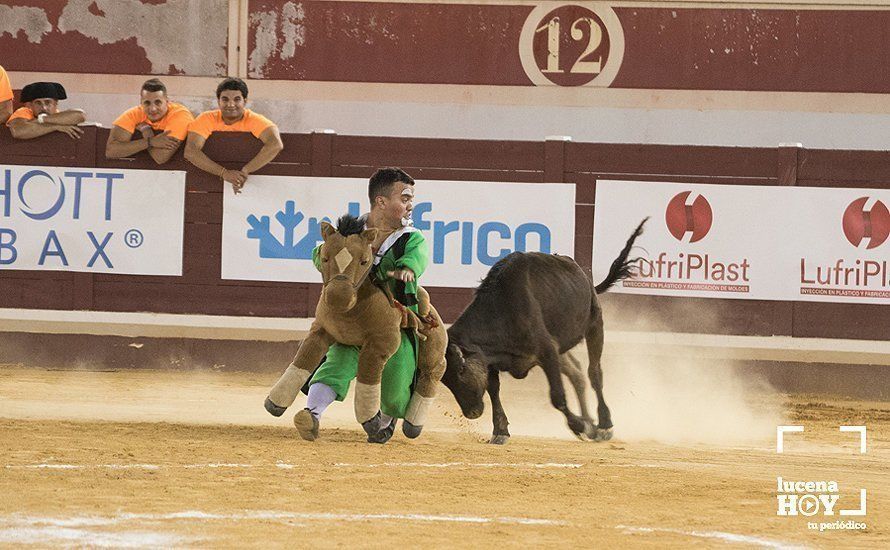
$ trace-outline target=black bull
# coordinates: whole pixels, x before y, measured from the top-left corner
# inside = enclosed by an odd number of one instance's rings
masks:
[[[495,264],[477,289],[473,301],[448,331],[447,366],[442,382],[450,389],[467,418],[478,418],[484,411],[483,395],[487,390],[491,399],[494,430],[491,443],[504,444],[509,438],[508,423],[499,395],[499,372],[508,372],[516,378],[525,378],[532,367],[541,365],[549,382],[551,404],[565,415],[569,428],[579,437],[583,435],[595,440],[611,439],[613,423],[603,396],[603,378],[600,360],[604,341],[602,312],[596,297],[617,282],[629,276],[631,262],[627,258],[635,240],[642,232],[643,219],[613,263],[606,279],[596,287],[579,266],[569,257],[539,253],[512,253]],[[586,338],[589,359],[588,374],[598,401],[598,424],[594,424],[586,410],[582,372],[573,372],[566,353]],[[582,416],[575,415],[568,408],[561,374],[563,370],[571,378],[582,405]]]

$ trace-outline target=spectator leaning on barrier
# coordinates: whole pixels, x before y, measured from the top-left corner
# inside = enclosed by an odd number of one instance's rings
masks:
[[[284,147],[277,126],[268,119],[246,108],[248,93],[247,85],[239,78],[227,78],[218,85],[216,92],[219,109],[200,114],[190,126],[188,138],[184,154],[186,159],[199,168],[231,183],[236,194],[240,192],[250,174],[260,169],[274,159]],[[202,150],[207,139],[213,132],[249,132],[262,141],[263,146],[256,156],[239,170],[229,170],[209,158]]]
[[[67,98],[65,90],[61,84],[53,82],[37,82],[26,85],[22,90],[20,101],[26,105],[14,111],[6,123],[13,137],[17,139],[31,139],[57,131],[64,133],[74,139],[79,139],[84,132],[76,126],[85,120],[83,111],[79,109],[74,109],[59,111],[58,102]]]
[[[1,65],[0,68],[0,124],[4,124],[12,113],[12,102],[14,97],[11,85],[7,73]]]
[[[166,87],[159,79],[151,79],[143,83],[140,93],[140,105],[127,110],[115,120],[106,145],[106,157],[111,158],[129,157],[145,149],[157,164],[162,164],[170,160],[187,136],[188,128],[194,118],[190,111],[182,105],[169,101]],[[142,139],[132,140],[133,135],[138,130]]]

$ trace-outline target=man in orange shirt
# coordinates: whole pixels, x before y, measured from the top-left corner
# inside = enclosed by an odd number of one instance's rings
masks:
[[[0,124],[4,124],[12,113],[12,101],[14,96],[8,76],[3,67],[0,65]]]
[[[140,105],[126,111],[115,120],[106,145],[106,158],[128,157],[146,149],[157,165],[169,161],[186,137],[189,124],[195,119],[186,107],[168,100],[166,87],[159,79],[151,79],[143,83],[140,93]],[[132,139],[133,133],[138,130],[143,138],[136,140]]]
[[[85,121],[83,110],[77,109],[60,111],[58,107],[58,101],[67,99],[66,91],[61,84],[53,82],[37,82],[26,85],[22,90],[20,100],[26,105],[18,109],[10,116],[6,124],[14,138],[23,140],[36,138],[56,131],[64,133],[73,139],[78,139],[82,136],[83,132],[77,125]]]
[[[219,109],[200,114],[190,126],[184,157],[197,167],[222,179],[231,183],[236,194],[240,192],[250,174],[260,169],[273,160],[284,147],[277,126],[268,119],[246,108],[248,89],[243,80],[236,78],[227,78],[218,85],[216,92]],[[256,156],[239,170],[229,170],[209,158],[202,150],[207,138],[214,132],[249,132],[263,142],[263,146]]]

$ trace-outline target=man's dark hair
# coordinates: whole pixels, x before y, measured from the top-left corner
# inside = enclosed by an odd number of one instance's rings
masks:
[[[216,96],[218,100],[223,91],[231,90],[240,91],[244,99],[247,99],[248,95],[248,88],[245,82],[239,78],[230,77],[223,80],[218,86],[216,90]]]
[[[163,92],[166,96],[167,92],[167,89],[163,82],[156,78],[152,78],[144,82],[141,88],[141,91],[152,92]]]
[[[381,196],[388,197],[392,190],[392,186],[399,181],[411,186],[415,185],[415,180],[400,168],[390,167],[378,169],[371,177],[369,181],[369,201],[373,204],[376,197]]]

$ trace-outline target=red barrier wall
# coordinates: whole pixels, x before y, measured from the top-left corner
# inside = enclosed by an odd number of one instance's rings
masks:
[[[890,181],[890,152],[815,150],[792,148],[742,148],[580,143],[557,141],[535,142],[361,137],[319,134],[283,135],[285,149],[262,174],[305,176],[368,177],[378,166],[402,166],[417,179],[524,182],[570,182],[576,184],[576,261],[586,269],[590,269],[596,182],[600,178],[697,183],[887,188]],[[320,285],[310,284],[227,281],[220,279],[222,184],[218,179],[193,168],[178,155],[162,168],[188,171],[183,275],[179,278],[54,272],[0,270],[0,307],[108,311],[139,311],[227,315],[312,317]],[[782,335],[889,340],[890,309],[879,305],[679,298],[614,294],[603,302],[614,326],[632,328],[641,313],[654,323],[677,331],[756,335]],[[15,142],[5,130],[0,131],[0,164],[156,169],[156,165],[144,154],[134,159],[105,160],[106,129],[87,128],[83,138],[75,142],[59,133],[28,142]],[[211,157],[234,169],[241,166],[258,151],[259,143],[247,135],[213,135],[205,149]],[[432,298],[448,322],[455,319],[472,297],[471,289],[431,288]]]

